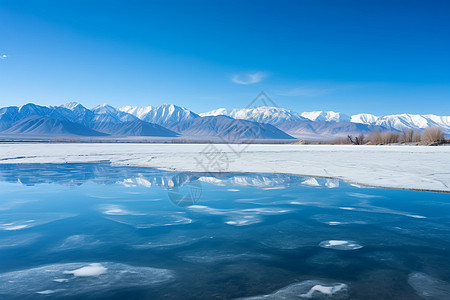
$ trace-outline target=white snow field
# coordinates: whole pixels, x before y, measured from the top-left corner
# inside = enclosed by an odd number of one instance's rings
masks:
[[[20,143],[18,144],[0,144],[0,164],[7,164],[40,163],[74,163],[108,161],[114,165],[150,167],[183,172],[234,172],[257,173],[283,173],[316,177],[335,178],[354,184],[378,187],[450,192],[450,147],[402,146],[359,146],[337,145],[244,145],[216,144],[212,145],[200,144],[47,144]]]

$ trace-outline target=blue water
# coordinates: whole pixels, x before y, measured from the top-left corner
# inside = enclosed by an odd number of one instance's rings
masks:
[[[0,299],[58,298],[111,299],[228,299],[266,295],[265,299],[450,299],[450,194],[373,188],[350,185],[336,180],[267,174],[219,174],[175,173],[146,168],[118,167],[101,164],[66,164],[0,165]]]

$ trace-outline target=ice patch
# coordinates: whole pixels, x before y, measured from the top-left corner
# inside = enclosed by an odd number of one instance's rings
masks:
[[[29,228],[59,220],[70,217],[75,215],[64,214],[48,213],[44,213],[42,214],[39,213],[35,214],[20,214],[0,215],[0,230],[9,231],[21,230]]]
[[[408,282],[414,289],[418,295],[427,299],[446,300],[450,299],[450,283],[437,279],[424,273],[416,272],[409,274],[408,278]]]
[[[40,267],[4,273],[0,273],[0,291],[3,296],[13,296],[17,298],[24,298],[29,297],[37,293],[44,294],[49,294],[53,291],[57,292],[58,297],[73,297],[78,295],[87,294],[92,297],[97,293],[101,293],[110,290],[128,288],[133,288],[146,287],[167,282],[174,279],[174,274],[171,270],[146,267],[136,267],[120,263],[108,262],[103,262],[99,263],[72,263],[48,265]],[[64,289],[60,289],[63,285]]]
[[[0,238],[0,249],[5,248],[21,247],[29,245],[37,241],[40,236],[42,235],[38,234],[24,234],[16,235],[18,234],[15,235],[10,237]]]
[[[320,281],[312,280],[308,280],[299,283],[295,283],[285,287],[270,294],[256,296],[252,297],[240,298],[242,300],[276,300],[299,299],[346,299],[348,298],[348,286],[343,283],[325,283]]]
[[[124,224],[138,228],[146,228],[168,226],[184,225],[189,224],[193,222],[193,220],[184,216],[184,213],[172,212],[162,212],[164,211],[152,214],[140,215],[119,215],[109,216],[105,218],[118,223]]]
[[[344,210],[355,210],[355,208],[351,207],[339,207],[339,209]]]
[[[61,243],[62,244],[58,246],[53,250],[58,251],[69,250],[83,248],[90,248],[95,247],[103,243],[96,239],[92,236],[86,235],[73,235],[68,237]]]
[[[238,192],[241,190],[237,189],[227,189],[227,191],[234,192]]]
[[[122,206],[110,204],[106,204],[108,205],[104,205],[100,208],[103,214],[110,215],[144,215],[142,214],[126,210]]]
[[[379,198],[383,198],[383,196],[378,195],[364,194],[362,193],[348,192],[347,195],[358,198],[363,199]]]
[[[305,180],[301,183],[304,185],[310,186],[312,187],[316,187],[320,186],[320,185],[316,179],[314,178],[310,178]]]
[[[316,291],[320,294],[328,295],[330,296],[342,290],[347,288],[347,285],[343,284],[337,284],[333,286],[326,286],[317,284],[312,287],[307,293],[300,295],[300,297],[311,298],[316,297],[313,295],[317,294]]]
[[[224,222],[229,225],[240,226],[244,226],[258,223],[262,222],[262,218],[260,216],[256,215],[245,215],[243,216],[236,216],[228,218],[228,220]]]
[[[353,241],[339,240],[328,240],[326,241],[322,241],[319,245],[320,247],[325,248],[329,248],[339,250],[354,250],[362,248],[363,246]]]
[[[62,273],[67,274],[73,274],[73,275],[78,277],[95,276],[99,276],[106,273],[107,272],[107,268],[106,268],[99,263],[93,263],[89,265],[72,271],[65,271]]]
[[[218,263],[227,262],[236,263],[239,261],[245,260],[264,259],[264,260],[271,259],[271,257],[267,255],[255,253],[238,253],[228,252],[213,250],[208,250],[206,251],[196,251],[188,252],[180,257],[185,261],[196,263],[202,263],[206,264],[213,263]]]
[[[37,294],[46,295],[53,294],[59,291],[62,291],[60,290],[42,290],[44,291],[40,291],[36,292]]]
[[[328,188],[338,188],[339,186],[340,185],[338,180],[334,179],[327,179],[325,183],[325,186]]]
[[[158,248],[168,248],[185,246],[190,245],[200,240],[212,238],[209,236],[190,236],[193,232],[172,231],[169,233],[164,235],[158,236],[152,236],[151,238],[152,240],[148,242],[132,246],[137,249]]]
[[[219,209],[201,205],[192,205],[187,207],[189,209],[194,212],[225,216],[226,218],[225,223],[229,225],[238,226],[244,226],[259,223],[263,221],[262,215],[274,215],[283,214],[291,211],[287,209],[277,208],[264,208],[242,209],[241,210],[235,209]]]

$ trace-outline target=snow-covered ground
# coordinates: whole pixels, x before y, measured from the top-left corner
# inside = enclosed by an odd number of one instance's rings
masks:
[[[450,192],[450,147],[394,146],[355,146],[333,145],[235,145],[175,144],[0,144],[0,164],[19,163],[62,163],[110,161],[114,165],[152,167],[177,171],[212,172],[283,173],[319,177],[337,178],[351,183],[381,187],[439,191]]]

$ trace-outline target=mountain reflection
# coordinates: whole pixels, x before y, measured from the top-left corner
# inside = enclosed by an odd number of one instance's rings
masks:
[[[68,163],[64,164],[3,164],[0,168],[0,181],[12,183],[17,183],[29,186],[54,183],[71,186],[79,186],[88,182],[105,185],[114,184],[119,184],[129,187],[157,187],[170,190],[195,182],[220,186],[243,187],[251,187],[265,189],[282,189],[297,186],[305,186],[331,188],[339,188],[339,181],[332,179],[322,179],[281,174],[248,174],[226,173],[198,173],[194,172],[184,173],[172,172],[150,168],[125,166],[123,167],[113,166],[108,163]]]

